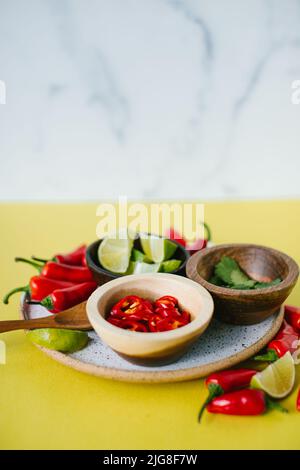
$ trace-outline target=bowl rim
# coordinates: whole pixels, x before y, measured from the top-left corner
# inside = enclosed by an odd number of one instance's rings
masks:
[[[220,244],[200,250],[188,259],[186,269],[187,277],[199,283],[212,293],[215,294],[223,294],[231,297],[235,296],[254,297],[260,294],[274,292],[278,292],[290,286],[296,282],[299,275],[299,266],[290,256],[276,249],[262,245],[249,243],[232,243],[228,244]],[[217,286],[209,282],[198,273],[198,266],[199,262],[202,258],[210,253],[216,252],[225,248],[257,248],[268,252],[275,257],[281,259],[288,267],[288,273],[285,279],[283,279],[278,285],[255,289],[243,290],[245,289],[234,289],[226,287]]]
[[[114,273],[110,271],[95,263],[93,258],[91,254],[91,251],[96,245],[98,249],[99,244],[103,241],[104,237],[93,242],[87,246],[86,251],[86,261],[89,268],[99,273],[109,276],[114,279],[121,277],[125,277],[123,273]],[[179,248],[185,256],[185,258],[181,265],[175,270],[170,273],[170,274],[175,274],[182,271],[186,269],[187,262],[191,255],[190,255],[189,251],[184,248],[179,242],[175,240],[171,240],[171,239],[167,237],[159,236],[160,238],[164,238],[169,240],[173,242],[177,245],[177,249]],[[168,275],[169,273],[163,273]]]
[[[88,317],[93,327],[96,322],[103,328],[112,332],[128,338],[140,337],[144,340],[164,340],[182,337],[196,331],[204,325],[209,324],[213,316],[214,308],[214,304],[213,299],[209,291],[200,284],[190,279],[179,275],[167,273],[148,273],[144,274],[136,274],[119,277],[108,282],[100,286],[92,293],[87,302],[86,309]],[[108,291],[118,286],[126,284],[137,279],[144,279],[149,281],[149,278],[158,278],[162,280],[172,281],[183,284],[186,284],[194,288],[202,296],[203,308],[206,314],[205,319],[200,315],[188,324],[180,328],[174,330],[161,332],[148,332],[150,333],[132,331],[120,328],[108,322],[98,311],[98,300]]]

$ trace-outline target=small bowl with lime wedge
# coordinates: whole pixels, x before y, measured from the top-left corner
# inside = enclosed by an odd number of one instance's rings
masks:
[[[118,237],[107,237],[96,241],[89,245],[86,252],[86,260],[96,282],[101,285],[113,279],[126,275],[136,274],[170,273],[185,276],[186,274],[185,270],[187,261],[189,257],[189,253],[184,247],[174,240],[170,240],[166,238],[149,234],[140,234],[132,238],[126,238],[122,239]]]

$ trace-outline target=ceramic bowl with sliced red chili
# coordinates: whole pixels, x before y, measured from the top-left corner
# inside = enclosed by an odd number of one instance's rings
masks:
[[[189,348],[203,333],[212,319],[214,307],[212,297],[206,289],[193,281],[184,277],[172,274],[157,273],[151,274],[130,275],[112,280],[96,289],[89,299],[87,305],[88,318],[99,337],[117,353],[129,361],[137,364],[150,366],[167,364],[175,361],[183,355]]]

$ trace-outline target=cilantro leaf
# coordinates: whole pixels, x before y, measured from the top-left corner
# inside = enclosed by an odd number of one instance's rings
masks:
[[[247,288],[249,289],[254,287],[255,281],[249,278],[241,269],[236,261],[232,258],[225,256],[223,256],[219,263],[215,267],[215,274],[226,284],[233,287],[238,286],[238,288],[246,289]]]
[[[282,280],[278,278],[270,282],[259,282],[252,279],[248,277],[246,273],[242,270],[237,262],[232,258],[224,255],[215,267],[213,276],[210,278],[209,282],[222,287],[227,287],[235,289],[253,289],[264,288],[272,286],[279,284]]]
[[[275,280],[268,282],[256,282],[255,285],[255,289],[261,288],[265,288],[277,285],[283,281],[279,278],[276,278]]]
[[[226,285],[215,273],[213,276],[212,275],[208,281],[209,282],[215,285],[223,287],[227,287],[227,283]]]

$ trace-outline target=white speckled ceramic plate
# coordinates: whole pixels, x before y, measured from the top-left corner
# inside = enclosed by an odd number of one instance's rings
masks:
[[[160,382],[172,382],[189,380],[204,377],[211,373],[237,364],[249,358],[265,346],[278,331],[283,319],[283,307],[276,314],[259,324],[248,326],[236,326],[222,323],[214,319],[205,332],[184,356],[173,364],[157,367],[147,367],[135,365],[128,362],[120,357],[100,340],[94,331],[88,332],[90,339],[87,347],[77,353],[66,354],[40,347],[43,352],[59,362],[80,371],[97,376],[126,381],[151,383]],[[27,305],[23,298],[21,302],[21,314],[23,318],[34,318],[47,315],[48,311],[43,307],[35,305]]]

